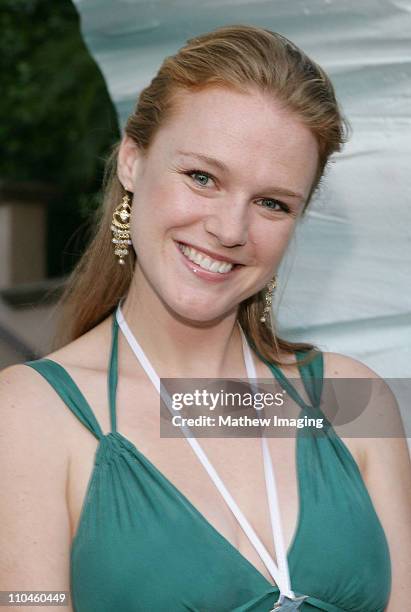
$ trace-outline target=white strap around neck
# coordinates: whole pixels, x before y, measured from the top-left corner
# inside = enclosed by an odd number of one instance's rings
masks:
[[[276,483],[271,459],[266,438],[261,436],[262,449],[264,462],[265,478],[272,530],[278,563],[278,567],[229,492],[198,442],[192,435],[188,427],[181,426],[184,435],[229,507],[260,556],[280,591],[279,601],[282,601],[284,596],[293,598],[294,594],[291,588],[288,564],[281,523]],[[135,355],[149,377],[157,391],[160,395],[160,379],[154,369],[139,343],[131,331],[124,317],[119,302],[116,313],[116,319],[127,341]],[[251,351],[241,326],[239,325],[242,340],[243,352],[247,373],[249,379],[256,379],[257,377]],[[163,398],[167,406],[172,413],[171,399],[164,389]]]

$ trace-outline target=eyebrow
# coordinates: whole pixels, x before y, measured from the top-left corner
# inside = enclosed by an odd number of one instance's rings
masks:
[[[222,171],[228,174],[229,170],[227,165],[222,161],[210,156],[203,154],[187,151],[177,150],[176,152],[181,155],[193,157],[216,167]],[[272,191],[277,193],[281,195],[298,198],[304,203],[304,196],[300,194],[285,188],[277,186],[267,187],[267,191]]]

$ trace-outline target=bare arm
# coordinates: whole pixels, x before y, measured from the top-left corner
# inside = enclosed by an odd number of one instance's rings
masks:
[[[327,353],[327,361],[326,376],[332,377],[380,379],[378,384],[386,391],[371,399],[372,417],[378,419],[381,424],[377,432],[384,432],[384,423],[387,423],[387,431],[396,432],[398,437],[374,437],[360,439],[365,460],[364,480],[388,541],[392,568],[392,585],[391,594],[386,612],[396,612],[410,609],[411,591],[411,465],[409,452],[396,399],[389,388],[374,371],[355,359],[333,353]],[[402,432],[403,438],[398,433]]]
[[[366,468],[365,481],[376,510],[385,532],[389,545],[392,568],[392,589],[387,612],[395,612],[409,609],[411,598],[411,499],[411,464],[406,439],[400,437],[396,438],[377,438],[369,440],[366,455]],[[386,409],[393,412],[393,419],[398,418],[397,409],[394,402]]]
[[[66,484],[68,472],[69,453],[65,443],[61,419],[50,401],[46,382],[42,380],[38,373],[26,366],[16,364],[0,372],[0,469],[1,479],[0,514],[0,590],[36,590],[69,591],[70,524],[66,500]],[[38,611],[38,606],[25,606],[25,610]],[[64,608],[67,612],[73,611],[70,605]],[[16,609],[10,606],[2,609],[11,611]]]

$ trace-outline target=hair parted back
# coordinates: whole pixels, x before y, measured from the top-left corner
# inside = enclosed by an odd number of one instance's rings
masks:
[[[241,92],[260,90],[270,95],[286,109],[295,114],[310,129],[317,140],[319,153],[318,168],[304,211],[318,185],[330,156],[340,150],[346,139],[348,125],[342,115],[336,100],[333,86],[325,72],[301,50],[284,36],[270,30],[248,25],[228,25],[192,38],[174,55],[166,57],[150,84],[141,91],[134,112],[129,116],[124,132],[134,140],[143,153],[148,150],[155,135],[178,107],[178,94],[184,91],[196,91],[209,86],[229,87]],[[116,307],[120,299],[127,294],[133,274],[136,258],[135,251],[131,249],[124,266],[119,266],[113,251],[111,240],[111,221],[114,210],[124,195],[124,189],[117,176],[118,143],[107,162],[104,183],[104,199],[94,218],[94,237],[70,276],[57,306],[60,317],[54,344],[56,348],[79,337],[106,318]],[[317,349],[310,343],[293,343],[277,337],[274,322],[271,330],[260,321],[264,305],[263,290],[239,304],[238,319],[248,338],[263,358],[281,366],[280,352],[309,351],[308,359],[314,356]]]

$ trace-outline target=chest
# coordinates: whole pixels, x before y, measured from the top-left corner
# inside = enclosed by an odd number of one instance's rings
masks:
[[[142,378],[129,383],[125,382],[120,383],[117,392],[117,430],[139,450],[176,489],[190,502],[206,521],[266,578],[272,583],[272,579],[261,559],[185,438],[163,438],[159,437],[160,417],[158,394],[150,384]],[[199,440],[203,449],[231,494],[272,557],[276,561],[266,490],[260,438],[208,438]],[[299,489],[300,485],[296,455],[296,438],[268,438],[268,443],[275,473],[285,546],[289,551],[297,530],[300,511]],[[79,422],[73,441],[68,482],[68,506],[73,537],[77,533],[86,499],[87,491],[93,472],[97,441]],[[97,399],[103,395],[98,393],[97,380],[89,389],[90,402],[94,399],[96,417],[104,432],[110,432],[109,410],[107,405],[99,405]],[[267,372],[260,372],[258,376],[267,377]]]
[[[185,438],[158,438],[159,423],[142,418],[137,429],[124,422],[121,432],[197,510],[213,527],[268,579],[272,580],[258,554],[190,446]],[[273,558],[276,558],[269,515],[260,439],[224,439],[200,439],[200,444],[229,491]],[[295,440],[282,438],[269,441],[276,476],[285,543],[289,546],[296,528],[299,510],[298,489],[295,455]],[[70,469],[68,498],[73,537],[77,531],[90,477],[92,473],[97,440],[82,437],[72,458]]]

